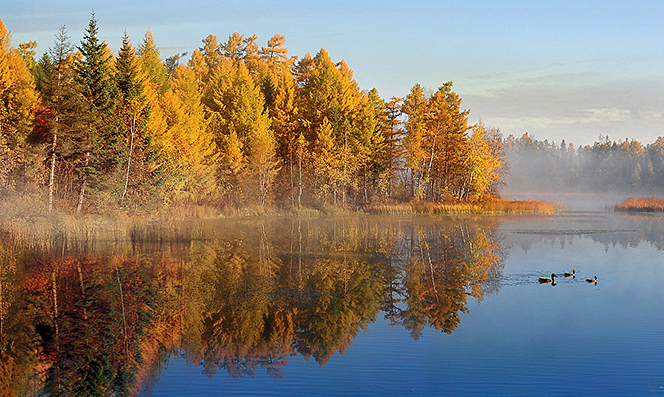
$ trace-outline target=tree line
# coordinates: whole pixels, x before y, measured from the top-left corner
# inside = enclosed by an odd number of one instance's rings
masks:
[[[335,63],[323,48],[315,55],[289,56],[284,36],[274,35],[263,48],[255,35],[231,34],[225,43],[210,34],[183,64],[185,52],[162,60],[150,30],[136,47],[126,32],[116,55],[99,36],[98,21],[93,13],[81,43],[73,45],[65,27],[60,28],[52,47],[37,60],[36,42],[22,43],[18,49],[10,47],[10,35],[0,20],[0,187],[5,192],[32,193],[46,209],[75,213],[102,213],[108,210],[148,211],[157,208],[202,205],[218,208],[319,208],[330,207],[355,208],[377,203],[418,200],[476,202],[497,195],[506,166],[500,131],[468,123],[468,114],[449,81],[433,92],[416,84],[404,98],[382,99],[376,90],[361,90],[345,60]]]
[[[611,141],[608,136],[600,136],[593,145],[587,145],[576,148],[572,143],[568,144],[564,140],[558,145],[547,140],[541,141],[526,133],[519,138],[510,135],[505,140],[504,144],[510,168],[509,184],[511,189],[528,192],[538,191],[553,192],[573,192],[577,191],[598,193],[611,192],[626,192],[650,194],[661,194],[664,186],[664,137],[659,137],[652,143],[644,145],[637,140]]]

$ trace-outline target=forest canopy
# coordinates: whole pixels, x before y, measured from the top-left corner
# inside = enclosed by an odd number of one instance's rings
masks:
[[[183,64],[186,52],[162,60],[150,29],[136,46],[126,32],[116,55],[99,36],[98,21],[93,13],[81,42],[75,45],[63,25],[49,50],[37,58],[35,41],[11,47],[10,34],[0,20],[0,189],[5,197],[30,194],[44,210],[72,213],[102,213],[120,210],[145,213],[157,209],[197,205],[218,208],[356,208],[378,203],[419,201],[444,202],[478,202],[498,195],[506,166],[500,131],[468,123],[468,114],[449,81],[432,92],[416,84],[405,98],[382,99],[375,89],[362,91],[345,61],[334,62],[325,49],[301,57],[289,55],[285,37],[277,34],[261,46],[256,35],[231,34],[224,43],[210,34]]]

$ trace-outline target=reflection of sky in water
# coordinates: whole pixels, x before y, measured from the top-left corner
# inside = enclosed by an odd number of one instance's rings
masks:
[[[174,360],[162,374],[153,395],[186,395],[190,391],[212,395],[549,395],[637,395],[650,393],[664,385],[664,297],[660,284],[664,277],[664,253],[645,241],[635,246],[611,242],[612,239],[633,239],[632,232],[579,235],[544,235],[541,230],[590,230],[588,222],[595,224],[595,230],[631,230],[624,225],[634,227],[638,222],[606,214],[586,217],[529,222],[506,223],[503,228],[507,254],[502,285],[498,293],[486,296],[480,305],[470,297],[468,304],[470,313],[461,316],[461,323],[451,336],[427,327],[420,341],[414,341],[402,326],[391,326],[381,317],[364,332],[360,332],[343,356],[336,353],[322,368],[312,360],[307,362],[300,357],[289,357],[284,379],[275,381],[259,368],[254,379],[246,378],[234,381],[221,371],[211,380],[200,374],[201,367],[189,368],[181,361]],[[538,284],[536,278],[554,272],[560,276],[556,286]],[[577,279],[562,278],[562,272],[576,270]],[[600,281],[596,286],[585,282],[585,278],[596,275]],[[526,231],[537,230],[535,240]]]

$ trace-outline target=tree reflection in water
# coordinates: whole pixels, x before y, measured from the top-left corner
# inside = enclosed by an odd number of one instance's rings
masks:
[[[136,228],[127,234],[127,245],[116,234],[112,251],[98,244],[73,247],[74,240],[61,237],[39,247],[5,236],[0,244],[0,394],[97,395],[131,395],[148,386],[172,354],[178,354],[210,377],[222,370],[234,378],[254,375],[263,367],[273,378],[282,378],[288,357],[300,355],[323,366],[335,352],[344,353],[360,330],[365,330],[381,311],[393,325],[403,325],[417,340],[426,325],[450,334],[459,325],[461,313],[467,312],[467,296],[480,300],[503,270],[498,241],[494,238],[495,223],[432,221],[426,224],[409,220],[363,219],[299,220],[264,223],[250,221],[199,226],[197,233],[179,232],[157,227]]]

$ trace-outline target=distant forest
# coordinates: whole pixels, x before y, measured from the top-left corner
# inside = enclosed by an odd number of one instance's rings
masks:
[[[102,214],[119,210],[137,213],[201,206],[223,209],[360,208],[369,205],[418,201],[479,203],[498,196],[511,166],[513,188],[532,185],[554,176],[560,179],[542,186],[595,186],[599,188],[656,185],[663,166],[661,151],[655,156],[655,147],[632,149],[633,143],[615,146],[604,142],[578,151],[534,141],[528,137],[503,139],[498,129],[468,124],[468,114],[449,81],[433,91],[416,84],[404,98],[382,99],[376,90],[361,90],[344,60],[335,63],[323,48],[314,56],[290,57],[282,35],[275,35],[262,48],[255,37],[232,33],[224,43],[211,35],[202,40],[203,47],[162,59],[149,29],[138,47],[133,45],[126,31],[117,55],[98,35],[98,22],[93,13],[81,43],[73,44],[63,25],[49,50],[37,58],[35,41],[11,47],[11,36],[0,20],[0,192],[5,199],[26,202],[36,211]],[[623,165],[617,174],[604,166],[619,157]],[[629,179],[602,183],[629,171]]]
[[[575,148],[572,143],[568,144],[564,140],[558,145],[547,140],[539,141],[527,133],[519,138],[510,135],[504,141],[507,161],[510,167],[509,184],[511,190],[523,192],[575,192],[598,193],[612,192],[654,194],[664,194],[664,137],[659,137],[652,143],[644,145],[635,140],[611,141],[608,136],[601,136],[592,146],[588,145]]]

